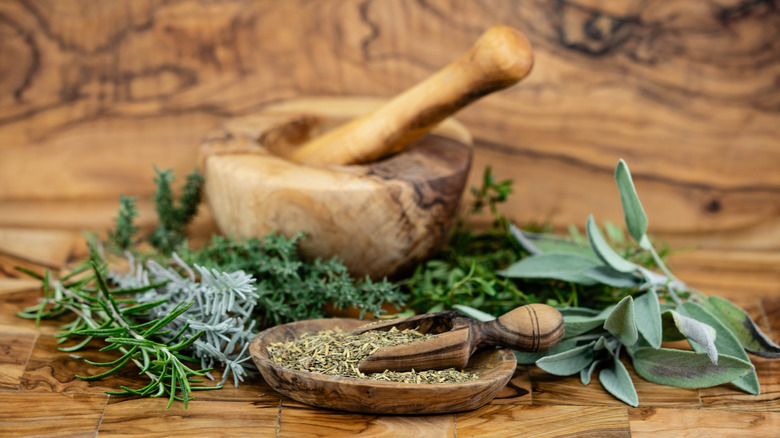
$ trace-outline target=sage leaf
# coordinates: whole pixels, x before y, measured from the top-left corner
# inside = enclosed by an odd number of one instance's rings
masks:
[[[564,314],[563,315],[565,330],[564,338],[571,338],[583,334],[603,325],[606,319],[606,315],[600,314],[593,316],[583,316],[573,315],[571,316]]]
[[[453,309],[457,311],[478,321],[482,321],[483,322],[495,320],[496,318],[495,316],[466,305],[453,304]]]
[[[674,342],[683,340],[687,339],[685,335],[681,333],[674,318],[673,309],[667,309],[662,312],[662,342]]]
[[[614,337],[610,337],[609,339],[604,336],[600,336],[593,347],[595,351],[607,350],[611,353],[614,351],[618,344],[618,340]]]
[[[584,256],[599,261],[598,257],[589,245],[580,243],[568,238],[547,233],[535,233],[524,231],[510,223],[510,232],[522,247],[531,254],[553,253],[562,254],[574,254]]]
[[[644,249],[650,249],[644,245],[649,245],[649,241],[646,237],[646,233],[648,225],[648,220],[637,194],[628,166],[623,159],[620,159],[615,170],[615,178],[620,194],[626,225],[630,234],[640,245]]]
[[[712,296],[707,299],[705,307],[717,317],[736,337],[745,350],[760,357],[773,358],[780,358],[780,347],[769,339],[760,329],[751,317],[745,311],[728,300],[717,296]]]
[[[592,374],[595,370],[604,360],[594,360],[589,367],[583,368],[580,373],[580,377],[582,384],[586,386],[590,383]]]
[[[594,251],[603,262],[607,265],[618,271],[626,273],[638,271],[639,267],[635,264],[625,259],[619,255],[611,248],[602,235],[591,214],[587,221],[586,228],[589,241]]]
[[[604,368],[599,372],[599,380],[604,388],[614,396],[625,403],[633,407],[638,407],[638,396],[630,375],[625,367],[618,357],[613,356],[612,366]]]
[[[638,337],[633,298],[630,296],[625,296],[615,307],[609,315],[604,324],[604,328],[620,340],[625,345],[630,347],[637,341]]]
[[[715,342],[717,333],[713,327],[708,324],[687,316],[675,311],[666,311],[672,318],[675,326],[682,335],[690,341],[694,341],[691,344],[694,349],[700,345],[701,350],[705,351],[713,364],[717,364],[718,356],[718,351]]]
[[[639,286],[641,281],[641,277],[633,273],[626,273],[618,271],[609,266],[603,265],[583,271],[584,276],[589,277],[598,283],[618,288],[635,288]]]
[[[599,262],[590,258],[573,254],[539,254],[527,257],[511,265],[507,269],[495,271],[500,275],[511,278],[520,278],[553,279],[587,285],[595,285],[596,281],[582,273],[584,271],[600,265]]]
[[[662,341],[662,320],[659,300],[656,292],[651,289],[638,297],[635,301],[636,322],[638,330],[649,344],[654,348],[660,348]]]
[[[589,366],[594,360],[596,353],[593,348],[595,341],[554,355],[543,357],[535,362],[538,367],[551,374],[562,376],[566,376],[578,373],[583,369]]]
[[[623,229],[615,225],[609,221],[604,221],[604,230],[606,234],[610,241],[617,245],[621,245],[625,243],[625,237]]]
[[[751,363],[728,355],[719,355],[717,365],[712,363],[707,354],[684,350],[662,348],[658,349],[644,348],[636,351],[633,356],[633,366],[637,373],[650,382],[684,388],[700,388],[714,386],[730,382],[751,372],[755,369]]]
[[[550,349],[539,352],[521,352],[513,350],[514,353],[517,360],[518,365],[531,365],[536,363],[540,359],[544,357],[553,355],[564,352],[576,347],[578,341],[574,339],[564,339]]]
[[[702,306],[691,301],[687,301],[680,306],[683,311],[693,318],[709,325],[716,331],[717,335],[715,341],[715,345],[719,353],[734,357],[750,363],[750,359],[737,338],[724,324]],[[731,383],[748,393],[755,395],[760,394],[760,385],[756,374],[754,371],[731,382]],[[693,349],[697,351],[697,346],[692,344]]]
[[[599,315],[601,311],[590,308],[582,307],[561,307],[556,309],[565,317],[568,316],[585,316],[587,317]]]

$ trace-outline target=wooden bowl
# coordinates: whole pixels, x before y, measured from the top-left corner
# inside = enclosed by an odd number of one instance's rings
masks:
[[[388,158],[365,165],[334,166],[301,164],[285,158],[299,145],[379,105],[382,100],[362,98],[321,98],[282,102],[245,117],[230,119],[209,133],[201,147],[201,167],[205,176],[205,196],[218,226],[223,233],[238,238],[263,237],[275,231],[290,237],[302,231],[307,235],[300,245],[301,254],[307,259],[339,257],[354,277],[370,276],[375,279],[402,275],[424,260],[443,243],[456,218],[472,159],[471,137],[462,125],[451,119],[445,120],[436,130],[402,152]]]
[[[291,341],[306,333],[336,328],[348,331],[363,325],[366,321],[351,319],[320,319],[296,322],[274,327],[259,333],[250,344],[249,351],[264,379],[276,391],[302,403],[323,408],[353,412],[383,414],[433,414],[458,412],[476,409],[490,402],[512,377],[516,367],[516,358],[510,349],[497,349],[480,352],[471,357],[466,370],[479,373],[479,379],[471,382],[444,384],[410,384],[331,376],[282,368],[269,359],[266,348],[271,343]]]

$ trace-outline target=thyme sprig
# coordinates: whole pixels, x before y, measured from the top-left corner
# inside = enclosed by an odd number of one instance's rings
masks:
[[[150,311],[168,300],[140,303],[131,298],[122,298],[147,291],[160,285],[154,284],[132,289],[110,289],[106,281],[106,268],[93,253],[92,258],[59,280],[53,280],[48,270],[43,276],[24,269],[20,270],[41,280],[43,284],[44,295],[40,303],[19,313],[20,317],[34,320],[39,323],[42,319],[55,318],[70,313],[74,314],[76,318],[61,327],[62,331],[57,336],[60,344],[72,339],[81,339],[74,346],[59,348],[64,352],[75,352],[81,350],[96,338],[102,338],[106,345],[99,351],[116,351],[120,354],[118,358],[108,362],[84,361],[90,365],[108,367],[107,371],[93,375],[76,377],[88,381],[102,379],[118,372],[131,362],[141,369],[139,373],[148,377],[150,382],[139,390],[121,386],[122,391],[108,392],[109,394],[159,397],[168,395],[168,408],[176,400],[183,401],[186,407],[193,391],[220,388],[212,387],[192,386],[204,382],[196,378],[206,374],[209,369],[194,369],[184,363],[195,361],[183,353],[202,336],[202,331],[186,337],[182,329],[171,336],[169,327],[191,307],[193,303],[179,303],[164,317],[140,322],[133,317],[145,316]],[[81,278],[77,276],[91,269],[91,273]]]

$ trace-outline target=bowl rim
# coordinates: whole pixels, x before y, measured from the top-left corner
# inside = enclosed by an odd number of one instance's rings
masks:
[[[326,320],[328,324],[337,324],[344,329],[354,328],[370,321],[345,318],[325,318],[321,319],[300,321],[272,327],[261,332],[252,339],[249,348],[250,354],[264,378],[271,388],[299,402],[332,409],[353,411],[354,412],[391,414],[406,413],[402,408],[392,412],[381,410],[363,410],[357,411],[340,407],[348,402],[336,403],[332,406],[326,406],[309,403],[296,397],[292,392],[276,386],[274,381],[266,376],[266,372],[272,372],[275,378],[288,383],[298,380],[310,381],[317,387],[336,385],[364,391],[369,389],[380,390],[402,390],[422,395],[443,395],[450,391],[456,390],[466,392],[473,390],[474,395],[485,391],[492,394],[474,402],[475,406],[462,409],[451,409],[435,410],[433,405],[429,411],[419,413],[438,413],[459,412],[480,407],[490,402],[512,377],[516,368],[516,360],[513,352],[505,348],[481,351],[472,356],[472,360],[477,360],[485,355],[495,355],[496,365],[476,380],[467,382],[432,384],[391,382],[322,374],[285,368],[273,362],[267,355],[265,337],[271,333],[278,332],[308,323],[323,324]],[[457,405],[456,401],[443,401],[441,405]]]

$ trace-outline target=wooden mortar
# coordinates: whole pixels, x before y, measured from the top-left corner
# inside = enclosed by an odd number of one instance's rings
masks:
[[[532,65],[531,49],[523,36],[510,28],[500,26],[489,29],[465,55],[422,82],[378,107],[376,100],[343,98],[295,100],[269,106],[256,114],[227,121],[208,134],[201,148],[201,165],[206,179],[205,194],[220,231],[232,237],[263,237],[274,231],[290,236],[302,231],[306,236],[299,248],[306,259],[339,257],[353,276],[377,279],[401,275],[426,258],[443,242],[453,223],[468,176],[472,155],[470,134],[451,118],[432,130],[453,113],[482,96],[516,83],[528,73]]]

